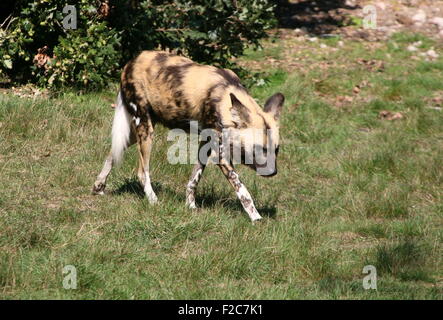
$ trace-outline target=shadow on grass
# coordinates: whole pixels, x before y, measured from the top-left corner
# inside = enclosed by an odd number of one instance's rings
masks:
[[[208,191],[199,193],[197,190],[196,203],[199,208],[204,208],[206,209],[219,207],[221,206],[229,210],[239,213],[243,213],[244,211],[243,207],[238,199],[230,196],[229,193],[221,194],[212,189]],[[142,199],[146,197],[142,186],[136,178],[132,178],[130,179],[126,179],[124,183],[115,190],[110,191],[110,195],[116,195],[133,194]],[[154,191],[160,198],[162,194],[166,194],[177,199],[177,200],[185,202],[184,194],[179,194],[175,191],[163,186],[157,182],[152,183]],[[275,219],[277,214],[276,207],[272,204],[268,203],[263,207],[257,208],[258,212],[263,216]]]
[[[142,186],[139,181],[135,178],[130,178],[132,179],[127,178],[124,183],[115,190],[112,190],[109,194],[113,195],[134,194],[135,195],[142,199],[145,198],[145,194]],[[156,182],[155,181],[152,185],[153,189],[156,194],[160,194],[165,192],[176,195],[175,193],[174,193],[170,190],[164,188],[160,183]]]
[[[111,196],[112,195],[133,194],[139,196],[137,197],[142,198],[144,197],[144,193],[143,188],[139,182],[135,179],[126,179],[123,185],[122,185],[117,189],[110,192]]]
[[[196,202],[197,206],[201,208],[213,208],[221,206],[225,208],[236,212],[237,213],[244,213],[244,210],[240,202],[237,198],[231,197],[227,194],[222,194],[212,191],[214,192],[206,192],[199,195],[197,193]],[[258,211],[262,216],[275,219],[277,214],[275,206],[266,203],[266,206],[257,208]]]
[[[429,257],[429,248],[423,243],[412,238],[406,238],[396,242],[398,243],[383,244],[377,247],[375,254],[376,259],[375,264],[381,275],[388,274],[392,275],[404,281],[417,281],[434,282],[434,280],[427,270]]]
[[[319,0],[315,1],[307,0],[290,1],[286,0],[279,0],[275,11],[278,21],[280,27],[287,28],[299,28],[304,27],[314,34],[323,34],[332,32],[338,28],[349,23],[349,18],[340,11],[342,9],[351,9],[351,10],[359,8],[359,5],[352,6],[348,5],[345,0]]]

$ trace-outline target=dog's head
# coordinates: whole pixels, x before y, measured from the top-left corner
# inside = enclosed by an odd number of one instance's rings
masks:
[[[276,93],[267,100],[263,109],[257,110],[257,112],[252,112],[241,103],[234,94],[231,93],[232,111],[234,122],[237,121],[236,127],[230,135],[231,143],[231,149],[234,162],[245,164],[256,171],[260,176],[271,177],[277,174],[277,157],[279,150],[279,120],[285,97],[280,93]]]

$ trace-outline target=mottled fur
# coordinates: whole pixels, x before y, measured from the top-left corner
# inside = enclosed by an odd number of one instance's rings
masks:
[[[284,99],[283,95],[277,94],[270,98],[263,110],[242,86],[237,75],[230,70],[195,63],[187,58],[160,51],[144,51],[126,65],[122,73],[120,94],[126,114],[132,116],[130,144],[137,142],[140,157],[138,175],[147,195],[151,202],[156,202],[157,199],[150,185],[149,170],[149,160],[154,128],[156,123],[161,123],[170,128],[181,128],[189,131],[189,121],[198,121],[200,129],[213,129],[221,134],[222,130],[230,128],[239,131],[252,128],[264,131],[264,137],[261,146],[272,145],[278,148],[279,141],[278,128],[278,118]],[[219,166],[238,194],[239,198],[252,220],[256,220],[260,218],[246,189],[239,179],[230,161],[221,161]],[[195,207],[195,190],[206,164],[199,162],[196,166],[187,188],[187,201],[189,206]],[[116,160],[117,156],[111,152],[94,186],[94,193],[102,193],[105,187],[106,178],[110,171],[109,163],[111,159]],[[253,142],[241,140],[243,146]]]

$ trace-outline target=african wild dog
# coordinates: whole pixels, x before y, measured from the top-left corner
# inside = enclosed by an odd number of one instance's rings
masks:
[[[276,174],[276,156],[279,144],[279,127],[278,122],[284,99],[282,93],[277,93],[267,100],[263,110],[241,84],[236,74],[230,70],[198,64],[184,57],[157,51],[144,51],[126,65],[122,73],[120,89],[112,129],[112,147],[102,170],[98,176],[93,188],[94,194],[103,194],[108,176],[113,165],[121,160],[124,152],[127,147],[137,142],[139,158],[138,177],[150,202],[157,203],[157,197],[152,189],[149,172],[149,162],[155,123],[161,123],[170,128],[187,128],[190,121],[198,121],[199,129],[212,129],[220,140],[225,129],[239,132],[251,128],[263,132],[263,139],[259,141],[241,140],[241,148],[244,153],[247,147],[268,149],[270,147],[276,151],[265,154],[265,162],[272,163],[271,169],[266,169],[260,173],[258,169],[263,169],[263,162],[259,163],[254,160],[249,166],[264,176],[272,176]],[[223,144],[220,144],[218,165],[234,189],[244,208],[253,222],[261,218],[246,187],[242,184],[230,158],[224,156]],[[198,159],[198,163],[194,167],[186,191],[186,203],[191,208],[195,208],[195,191],[206,164],[205,160]]]

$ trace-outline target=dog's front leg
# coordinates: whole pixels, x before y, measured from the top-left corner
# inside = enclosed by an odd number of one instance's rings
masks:
[[[207,157],[200,155],[200,152],[205,143],[201,142],[199,146],[197,158],[197,162],[194,166],[191,176],[187,184],[186,189],[186,203],[189,208],[194,209],[196,208],[195,199],[195,194],[197,186],[200,180],[207,163]]]
[[[194,209],[196,208],[195,199],[195,193],[196,189],[206,165],[199,161],[198,162],[194,167],[190,178],[186,188],[186,204],[187,204],[189,208]]]
[[[262,218],[256,209],[252,198],[245,185],[240,181],[239,176],[234,170],[233,166],[222,161],[219,165],[223,173],[230,183],[234,189],[244,209],[247,213],[252,221],[256,221],[262,219]]]
[[[239,176],[235,171],[231,161],[231,155],[228,156],[225,152],[226,146],[223,142],[230,141],[225,139],[220,139],[219,148],[219,161],[218,165],[227,179],[234,189],[244,209],[249,216],[252,222],[262,219],[255,206],[252,198],[249,192],[244,184],[240,181]]]
[[[253,222],[262,219],[255,206],[252,198],[249,192],[244,184],[240,181],[239,176],[235,171],[232,163],[231,158],[232,154],[227,155],[224,150],[229,150],[230,146],[226,146],[225,142],[230,141],[227,137],[224,132],[222,135],[223,138],[219,140],[219,161],[218,165],[227,179],[234,189],[244,209],[247,213],[252,221]]]

